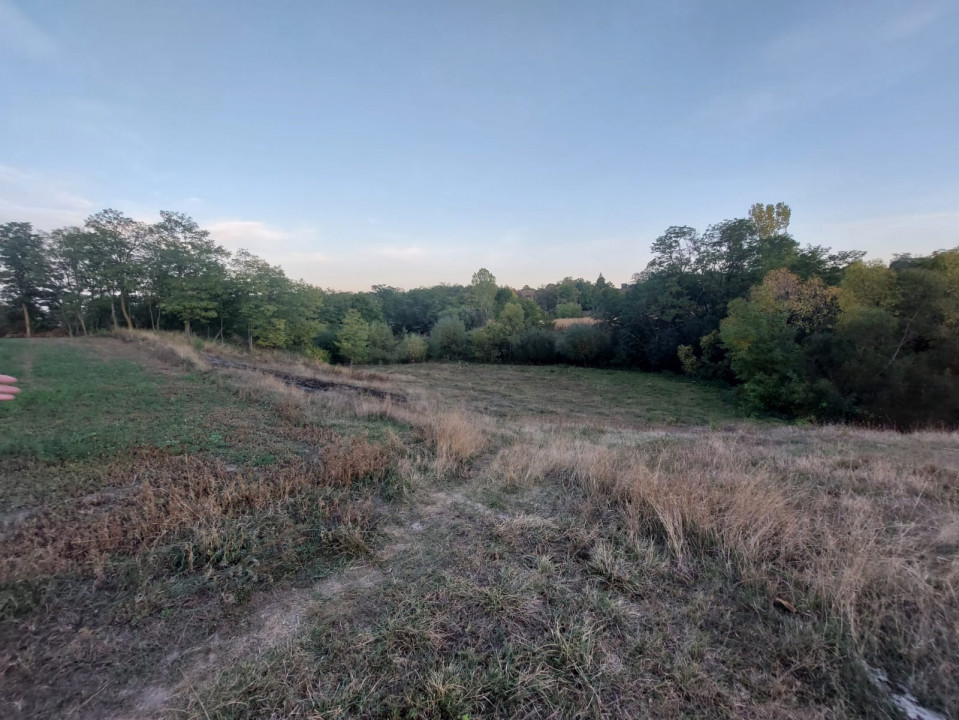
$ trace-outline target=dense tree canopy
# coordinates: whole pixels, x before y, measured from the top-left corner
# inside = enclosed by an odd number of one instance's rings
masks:
[[[898,256],[890,263],[863,261],[863,253],[800,245],[788,232],[792,212],[788,205],[756,203],[746,217],[719,222],[700,232],[689,226],[671,226],[651,244],[652,259],[628,284],[616,289],[601,274],[594,282],[570,276],[536,289],[502,287],[488,269],[480,268],[466,285],[440,285],[407,290],[378,284],[368,292],[329,291],[289,279],[283,270],[244,250],[231,255],[189,216],[163,210],[157,223],[138,222],[111,208],[92,215],[82,226],[37,233],[28,222],[0,224],[0,334],[51,331],[79,334],[120,327],[182,330],[256,347],[294,349],[320,359],[350,363],[421,362],[427,359],[535,363],[561,362],[683,372],[695,378],[736,384],[746,404],[758,410],[825,419],[848,419],[895,426],[959,425],[959,248],[924,257]]]

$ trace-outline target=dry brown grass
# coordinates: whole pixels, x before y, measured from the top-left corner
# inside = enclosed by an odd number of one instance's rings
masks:
[[[190,339],[182,333],[166,332],[151,332],[139,330],[130,330],[119,328],[113,331],[112,335],[124,342],[137,344],[149,348],[151,354],[160,359],[172,363],[200,369],[206,369],[208,365]]]
[[[269,467],[242,469],[218,461],[192,456],[176,456],[156,451],[140,451],[134,464],[123,463],[117,471],[118,490],[95,493],[70,507],[46,508],[35,513],[0,542],[0,576],[9,581],[95,567],[113,553],[134,554],[145,552],[187,531],[194,531],[202,548],[219,547],[224,520],[274,512],[292,503],[314,502],[312,491],[322,487],[346,487],[357,480],[384,472],[394,460],[388,448],[358,439],[328,438],[318,461],[300,461]]]
[[[433,448],[437,461],[441,466],[446,465],[453,466],[468,460],[484,450],[488,442],[487,436],[483,426],[485,423],[479,418],[461,410],[431,412],[425,418],[424,427],[427,437]]]
[[[91,580],[119,558],[161,559],[163,570],[195,577],[243,562],[260,574],[259,558],[283,555],[289,567],[301,562],[290,547],[325,545],[335,558],[377,552],[375,537],[396,536],[379,561],[390,563],[390,581],[360,602],[332,603],[310,619],[316,627],[266,664],[223,668],[221,678],[189,700],[188,717],[228,717],[240,703],[250,703],[247,715],[314,710],[321,716],[386,716],[385,708],[424,716],[557,717],[572,706],[569,716],[635,716],[643,706],[659,717],[711,716],[850,717],[868,706],[855,699],[865,676],[843,676],[857,653],[941,711],[959,715],[959,479],[956,437],[931,432],[906,436],[871,431],[732,425],[718,431],[616,422],[593,410],[577,419],[541,410],[490,417],[496,407],[464,401],[440,383],[418,390],[406,379],[335,369],[274,354],[209,349],[250,367],[212,368],[183,336],[142,333],[127,337],[176,363],[189,364],[245,403],[248,412],[219,408],[212,425],[234,445],[258,448],[234,466],[210,457],[142,450],[103,482],[106,489],[69,503],[40,509],[0,542],[0,574],[14,581],[74,573]],[[395,479],[432,494],[428,504],[392,506],[399,522],[376,535],[373,517],[396,496],[381,491]],[[376,509],[364,486],[337,492],[366,477],[382,477]],[[309,393],[288,383],[293,376],[329,383]]]
[[[762,433],[707,434],[680,442],[624,443],[621,433],[594,442],[561,435],[543,434],[499,451],[487,473],[496,482],[525,486],[544,479],[571,482],[585,489],[595,504],[613,502],[640,546],[650,534],[661,537],[681,564],[691,564],[717,549],[736,565],[746,581],[766,583],[770,598],[780,597],[797,606],[802,614],[824,612],[840,621],[869,659],[891,659],[900,678],[940,701],[952,712],[959,710],[959,624],[959,556],[956,473],[923,463],[904,468],[887,459],[848,461],[813,452],[800,454],[772,446]],[[828,431],[791,431],[796,434]]]
[[[601,321],[591,317],[581,317],[579,318],[561,318],[554,321],[554,327],[558,330],[565,330],[574,325],[592,325],[599,324]]]

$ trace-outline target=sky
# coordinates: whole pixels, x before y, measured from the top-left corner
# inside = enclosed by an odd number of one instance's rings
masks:
[[[0,0],[0,222],[29,221],[40,231],[75,223],[108,206],[149,222],[163,209],[188,213],[230,250],[245,248],[317,286],[346,290],[468,282],[477,268],[489,268],[501,284],[534,287],[569,276],[625,282],[648,263],[650,243],[672,224],[698,227],[746,214],[753,203],[788,202],[794,214],[790,230],[799,242],[867,251],[870,259],[959,247],[959,3],[949,0],[795,2],[688,0],[660,2],[497,0],[256,2],[239,0]]]

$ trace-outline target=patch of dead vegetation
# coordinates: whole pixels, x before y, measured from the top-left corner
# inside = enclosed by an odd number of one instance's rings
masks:
[[[715,433],[680,442],[604,444],[576,437],[547,435],[500,450],[488,470],[489,481],[509,488],[531,487],[546,480],[580,488],[595,507],[612,506],[634,542],[643,547],[650,537],[663,539],[681,568],[719,551],[748,582],[762,582],[771,599],[786,599],[782,606],[837,619],[871,663],[883,664],[928,700],[951,713],[959,712],[959,660],[954,652],[959,642],[959,554],[952,544],[939,542],[955,520],[955,487],[951,472],[915,465],[903,468],[901,458],[837,460],[822,454],[783,452],[764,446],[762,433],[747,437]]]
[[[81,499],[72,506],[40,509],[17,525],[0,544],[0,575],[8,580],[54,574],[101,565],[114,553],[135,554],[149,550],[188,530],[193,539],[184,549],[183,565],[191,570],[197,562],[242,548],[248,532],[256,532],[255,527],[238,527],[235,521],[254,513],[268,513],[272,507],[305,501],[317,487],[347,487],[355,481],[387,471],[393,460],[386,446],[372,444],[359,438],[335,438],[324,444],[320,463],[303,460],[252,469],[231,469],[223,461],[194,456],[175,456],[160,451],[140,450],[132,475],[125,478],[130,489]],[[130,471],[124,462],[122,472]]]

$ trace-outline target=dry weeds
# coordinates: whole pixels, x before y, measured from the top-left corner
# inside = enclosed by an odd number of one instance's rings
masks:
[[[347,487],[354,481],[384,472],[394,460],[387,447],[362,440],[341,438],[324,445],[320,462],[301,461],[250,470],[234,468],[221,461],[198,457],[170,455],[159,451],[140,451],[133,470],[125,463],[119,471],[132,491],[112,496],[101,496],[63,508],[44,508],[30,516],[0,542],[0,577],[7,581],[96,567],[114,553],[134,554],[151,550],[189,531],[190,539],[184,543],[180,564],[190,570],[198,563],[215,561],[244,548],[248,534],[259,532],[256,522],[246,522],[252,513],[269,514],[290,503],[316,502],[314,490],[325,487]],[[354,519],[351,507],[328,508],[341,516],[341,526],[361,521],[359,512]]]
[[[926,464],[903,468],[886,459],[846,461],[814,452],[801,453],[769,446],[769,438],[760,434],[705,434],[694,440],[651,443],[640,437],[630,446],[618,432],[610,444],[545,433],[499,451],[487,472],[491,481],[527,487],[544,479],[576,484],[587,492],[594,506],[613,502],[639,547],[652,535],[663,539],[682,567],[719,550],[747,581],[765,583],[771,600],[777,597],[807,614],[824,613],[841,621],[862,652],[873,662],[892,661],[900,678],[954,712],[959,710],[959,623],[959,545],[955,544],[956,473]],[[791,430],[794,439],[804,432],[830,432]],[[867,432],[860,439],[876,439],[876,434]]]
[[[316,492],[390,474],[432,495],[418,509],[428,518],[394,539],[403,542],[383,554],[391,580],[366,599],[365,616],[341,605],[312,618],[310,634],[299,626],[281,651],[229,669],[186,700],[186,717],[271,715],[313,709],[323,717],[381,716],[385,707],[429,717],[459,716],[485,708],[494,716],[560,717],[562,701],[576,704],[569,717],[611,716],[649,701],[673,718],[695,709],[720,716],[842,717],[859,709],[854,692],[828,695],[849,679],[836,676],[823,694],[811,687],[846,662],[847,645],[941,710],[959,716],[959,480],[956,435],[924,433],[907,436],[863,430],[741,426],[718,431],[682,431],[534,415],[496,419],[443,399],[443,389],[418,390],[402,380],[304,362],[291,367],[281,355],[248,354],[224,347],[215,352],[252,366],[216,370],[233,392],[255,403],[266,399],[278,418],[276,437],[311,448],[307,457],[254,468],[232,466],[210,458],[143,451],[108,484],[130,491],[98,493],[66,507],[40,508],[0,541],[0,575],[12,580],[72,572],[100,574],[109,556],[163,554],[179,573],[250,556],[253,539],[289,544],[317,516],[328,520],[311,540],[347,554],[373,553],[370,503]],[[555,493],[576,510],[572,521],[531,504],[499,513],[437,489],[437,483],[485,478],[468,489],[516,498]],[[139,333],[125,336],[178,363],[210,371],[201,353],[181,336]],[[725,594],[760,586],[773,619],[789,616],[783,626],[736,617]],[[381,422],[377,442],[330,429],[345,419]],[[331,384],[325,392],[306,393],[281,378],[296,375]],[[768,651],[775,666],[768,670],[746,648]],[[713,640],[702,639],[699,621],[715,623]]]

